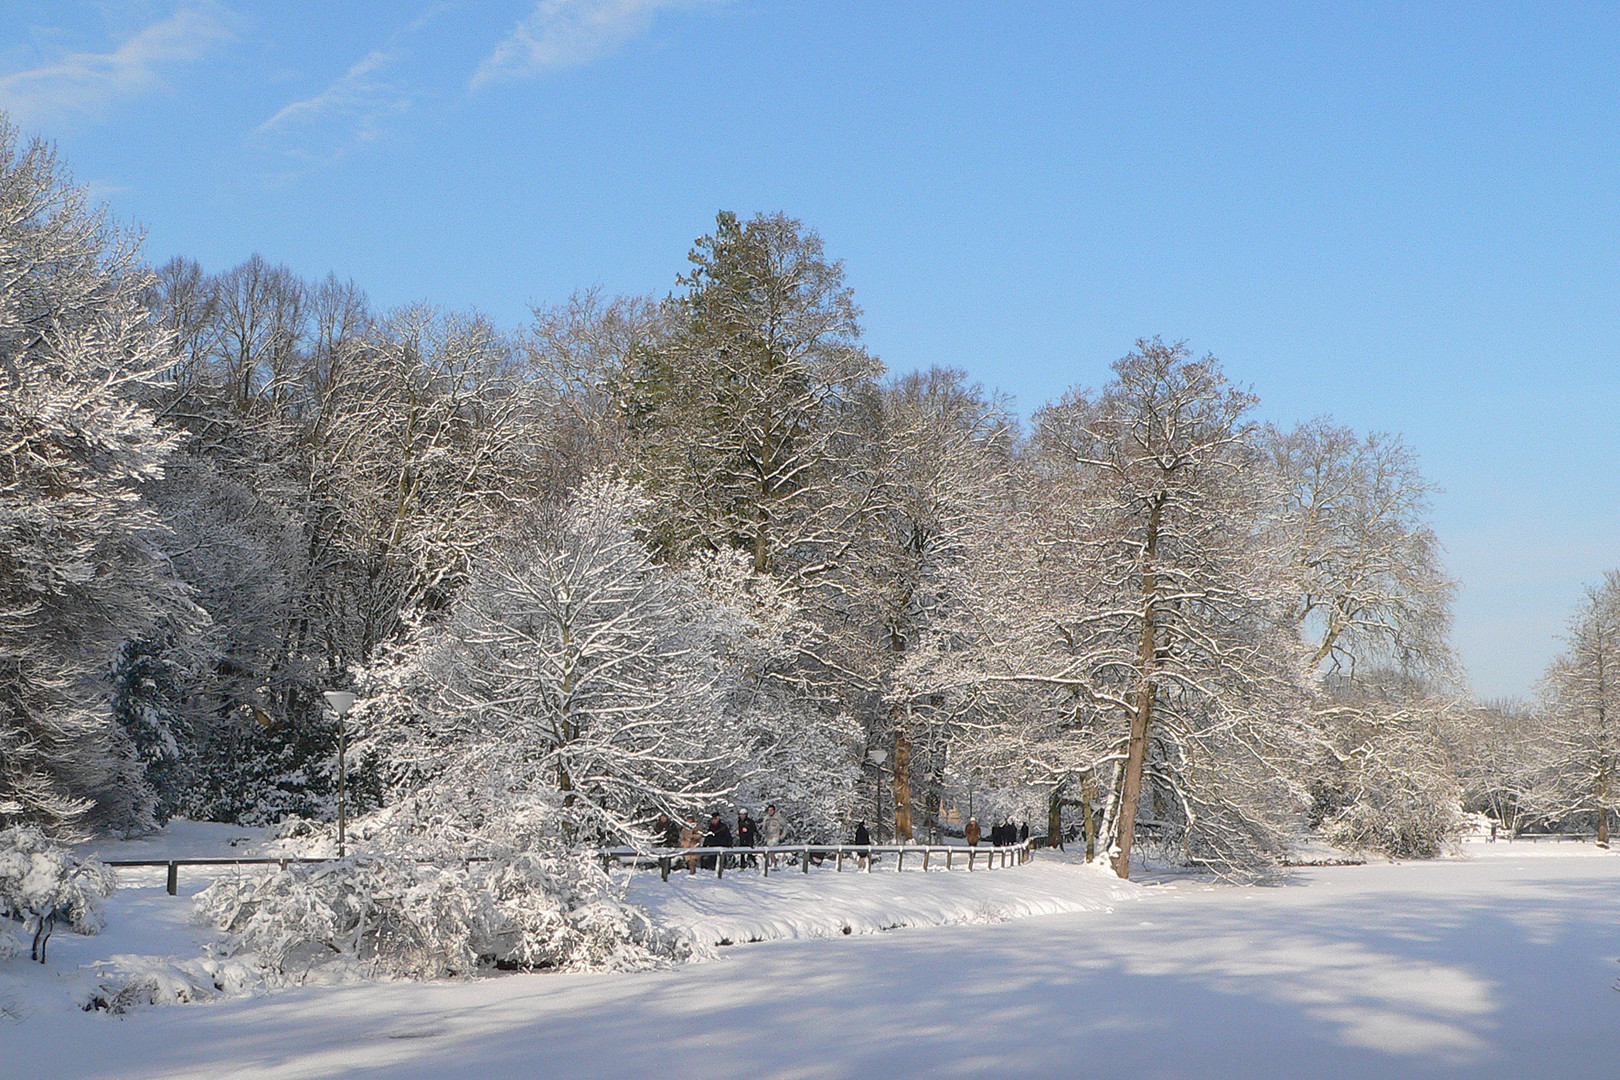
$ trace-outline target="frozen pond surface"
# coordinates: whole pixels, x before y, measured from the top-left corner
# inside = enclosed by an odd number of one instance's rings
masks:
[[[1237,887],[1173,881],[1106,909],[1072,911],[986,925],[952,925],[725,949],[722,961],[635,975],[519,975],[455,984],[384,984],[291,990],[251,999],[149,1009],[121,1018],[43,1007],[20,1021],[0,1021],[0,1057],[8,1077],[852,1077],[959,1076],[1106,1077],[1616,1077],[1620,1066],[1620,858],[1580,845],[1470,845],[1468,859],[1301,870],[1282,886]],[[695,882],[680,888],[680,904],[692,906]],[[897,882],[874,875],[873,886],[894,892]],[[129,889],[128,902],[162,904]]]

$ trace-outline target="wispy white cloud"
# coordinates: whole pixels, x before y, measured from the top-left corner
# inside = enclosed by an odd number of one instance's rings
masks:
[[[236,16],[213,0],[201,0],[179,6],[173,14],[140,30],[109,53],[73,52],[48,65],[0,76],[0,105],[22,124],[53,121],[75,116],[98,116],[116,101],[135,97],[163,88],[165,70],[204,59],[235,38]]]
[[[355,147],[379,139],[386,119],[408,111],[413,101],[404,79],[395,72],[402,55],[396,46],[370,52],[319,94],[289,104],[252,130],[252,141],[304,159],[334,159]]]
[[[250,132],[248,142],[306,164],[329,163],[382,138],[391,119],[410,112],[417,98],[404,68],[412,57],[408,42],[455,5],[434,3],[390,35],[379,48],[373,49],[318,94],[286,105]]]
[[[520,80],[549,71],[584,65],[611,52],[649,29],[660,9],[728,2],[724,0],[540,0],[531,14],[521,21],[479,66],[470,81],[474,90],[488,83]]]

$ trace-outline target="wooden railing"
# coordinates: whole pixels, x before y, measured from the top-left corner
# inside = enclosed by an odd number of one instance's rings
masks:
[[[182,866],[214,866],[240,864],[277,864],[284,870],[288,864],[309,863],[321,863],[335,861],[332,857],[261,856],[256,857],[208,857],[173,859],[150,859],[102,860],[103,865],[111,867],[145,867],[158,866],[167,867],[166,889],[169,895],[177,895],[178,883],[178,869]]]
[[[1032,841],[1003,846],[917,845],[790,844],[754,847],[707,847],[662,849],[650,853],[622,847],[597,853],[604,866],[626,864],[639,868],[657,868],[665,881],[673,868],[677,870],[684,861],[694,871],[706,859],[713,859],[711,867],[720,878],[726,871],[746,868],[743,859],[769,877],[777,857],[783,857],[785,870],[789,859],[796,859],[801,872],[808,873],[812,864],[832,860],[836,871],[841,871],[846,860],[855,863],[857,868],[870,872],[880,857],[893,855],[897,873],[904,870],[908,857],[920,870],[928,870],[942,855],[946,871],[961,862],[969,872],[981,863],[986,868],[1020,866],[1032,857]]]
[[[893,855],[897,872],[904,870],[907,858],[925,872],[942,855],[946,871],[963,862],[969,872],[980,862],[988,869],[1021,865],[1033,857],[1031,840],[1015,844],[1002,846],[920,845],[789,844],[760,847],[705,847],[638,851],[628,847],[597,852],[604,867],[629,865],[640,868],[657,868],[664,880],[689,857],[695,867],[710,856],[717,876],[743,868],[742,860],[747,859],[769,877],[777,857],[782,857],[784,870],[794,858],[803,873],[809,873],[812,863],[822,864],[831,859],[839,872],[847,860],[869,873],[880,857]],[[243,856],[164,859],[101,860],[108,867],[167,867],[166,890],[170,896],[178,895],[178,871],[181,866],[278,865],[282,870],[291,864],[336,862],[336,857]],[[467,861],[482,861],[476,856]]]

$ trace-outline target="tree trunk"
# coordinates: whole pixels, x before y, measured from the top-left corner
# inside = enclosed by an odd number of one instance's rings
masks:
[[[1086,841],[1086,858],[1089,863],[1096,858],[1096,841],[1097,829],[1093,806],[1095,800],[1096,788],[1095,776],[1088,773],[1082,783],[1082,799],[1083,817]]]
[[[1118,851],[1114,863],[1115,873],[1124,880],[1129,878],[1137,805],[1141,795],[1146,746],[1155,689],[1154,679],[1157,647],[1154,600],[1156,583],[1153,567],[1163,502],[1162,493],[1154,502],[1149,514],[1142,575],[1142,623],[1138,662],[1139,687],[1131,720],[1124,781],[1118,819]]]
[[[1063,850],[1062,819],[1062,795],[1065,785],[1061,783],[1054,787],[1049,797],[1047,830],[1048,840],[1048,846]]]
[[[925,824],[930,842],[940,843],[940,814],[942,807],[943,779],[942,771],[938,764],[941,754],[935,749],[929,752],[930,767],[927,774],[927,784],[924,797]]]
[[[1103,805],[1097,832],[1100,847],[1105,851],[1111,851],[1118,834],[1118,814],[1121,801],[1120,794],[1124,771],[1124,762],[1116,760],[1112,765],[1107,789],[1103,799]]]

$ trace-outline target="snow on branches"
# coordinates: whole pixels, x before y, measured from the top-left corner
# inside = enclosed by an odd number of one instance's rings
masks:
[[[451,856],[432,859],[406,854],[356,856],[336,863],[292,866],[281,870],[221,879],[198,896],[198,914],[227,934],[226,952],[239,961],[255,965],[273,985],[376,975],[422,979],[469,976],[492,967],[570,970],[636,970],[690,957],[694,948],[685,936],[660,930],[641,909],[624,903],[621,892],[589,856],[564,853],[553,846],[547,851],[509,852],[471,862]]]
[[[119,735],[107,705],[110,669],[126,638],[144,633],[166,614],[196,613],[156,547],[164,526],[142,495],[143,486],[158,478],[175,443],[140,400],[150,392],[160,360],[160,338],[147,323],[140,296],[147,280],[131,241],[114,233],[64,176],[48,146],[37,141],[24,146],[0,115],[0,673],[0,824],[24,822],[68,832],[95,806],[103,811],[101,823],[126,827],[150,820],[149,802],[121,768]]]
[[[39,828],[28,826],[14,826],[0,831],[0,918],[26,923],[32,936],[31,955],[41,963],[45,962],[46,941],[55,925],[61,922],[79,934],[95,934],[103,925],[101,900],[115,891],[116,879],[113,871],[94,859],[81,861],[65,849],[50,842]],[[7,933],[0,933],[0,960],[21,950],[21,942]]]

